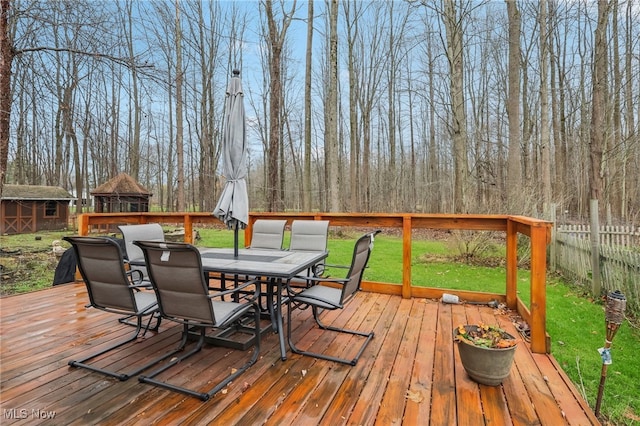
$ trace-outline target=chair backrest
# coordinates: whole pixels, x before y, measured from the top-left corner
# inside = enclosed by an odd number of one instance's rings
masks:
[[[141,249],[144,255],[150,279],[156,293],[160,312],[164,316],[179,322],[194,321],[201,324],[215,324],[215,319],[211,301],[208,297],[208,288],[202,266],[200,254],[195,246],[185,243],[149,241],[142,241],[138,240],[134,244]]]
[[[257,219],[253,225],[251,243],[250,248],[282,250],[284,235],[284,231],[286,224],[286,220],[264,219]]]
[[[289,250],[294,251],[326,251],[327,248],[329,221],[323,220],[293,220],[291,227],[291,236]]]
[[[348,282],[343,287],[341,299],[341,303],[344,303],[352,297],[360,288],[363,274],[373,248],[374,238],[380,231],[376,229],[376,231],[368,233],[360,237],[355,243],[351,266],[347,275]]]
[[[76,255],[77,264],[88,291],[90,302],[93,307],[100,309],[121,312],[133,313],[138,311],[133,290],[129,287],[131,283],[124,268],[124,264],[121,249],[117,242],[107,238],[78,236],[76,237],[64,237],[63,239],[71,243]]]
[[[165,238],[163,230],[160,224],[154,223],[149,224],[127,225],[118,226],[123,236],[127,257],[130,260],[143,258],[143,251],[133,243],[138,240],[151,241],[164,241]]]

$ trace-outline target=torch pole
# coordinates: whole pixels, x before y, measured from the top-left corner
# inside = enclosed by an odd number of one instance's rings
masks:
[[[605,317],[606,331],[605,344],[603,348],[598,349],[603,361],[599,386],[595,410],[595,415],[599,416],[600,409],[607,375],[607,368],[612,362],[610,351],[613,339],[624,319],[626,304],[626,297],[618,290],[607,294]]]

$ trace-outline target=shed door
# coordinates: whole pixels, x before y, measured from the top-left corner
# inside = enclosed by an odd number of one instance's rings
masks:
[[[3,203],[3,215],[2,232],[6,234],[11,234],[30,233],[35,232],[35,213],[34,202],[30,201],[24,201],[18,202],[11,201]]]

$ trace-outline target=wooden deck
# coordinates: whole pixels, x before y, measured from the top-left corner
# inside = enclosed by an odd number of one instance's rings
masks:
[[[510,377],[499,387],[481,386],[470,380],[462,368],[452,337],[452,329],[459,324],[479,321],[499,323],[515,334],[509,314],[485,307],[441,304],[437,301],[362,292],[344,311],[326,313],[326,321],[364,330],[374,329],[376,335],[355,367],[290,354],[287,361],[280,361],[277,336],[271,334],[264,339],[260,360],[237,381],[207,402],[140,383],[134,378],[121,382],[87,370],[67,367],[68,360],[93,352],[101,345],[128,335],[133,328],[117,323],[116,316],[84,307],[88,300],[83,283],[75,283],[33,293],[1,298],[1,424],[10,424],[37,420],[54,424],[243,424],[328,424],[478,425],[482,424],[579,425],[598,424],[597,420],[552,356],[531,353],[528,344],[519,344]],[[188,361],[168,371],[174,381],[205,390],[224,371],[240,363],[248,354],[218,347],[208,347]],[[181,328],[164,321],[160,332],[110,354],[102,361],[107,365],[125,367],[157,355],[176,346]],[[349,339],[317,332],[308,311],[296,311],[294,333],[301,346],[347,354],[354,348]]]

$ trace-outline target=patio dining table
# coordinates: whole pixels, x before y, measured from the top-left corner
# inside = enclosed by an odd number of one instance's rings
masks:
[[[290,280],[328,257],[328,252],[248,249],[240,249],[236,258],[233,248],[198,248],[200,253],[204,272],[219,273],[225,276],[247,276],[258,277],[273,285],[276,300],[270,313],[272,322],[279,336],[279,340],[282,360],[287,360],[282,312],[282,294],[284,287]],[[144,259],[129,260],[132,265],[144,265]]]

